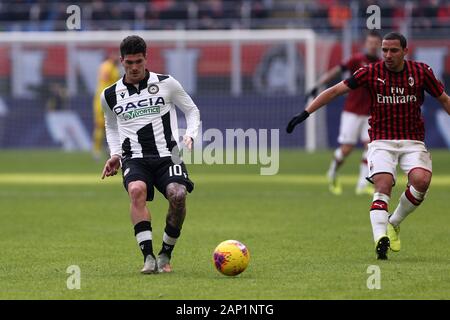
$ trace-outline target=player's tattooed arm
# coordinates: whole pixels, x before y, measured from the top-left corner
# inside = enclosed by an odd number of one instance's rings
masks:
[[[441,103],[443,107],[450,116],[450,97],[444,92],[443,91],[442,95],[437,98],[440,103]]]

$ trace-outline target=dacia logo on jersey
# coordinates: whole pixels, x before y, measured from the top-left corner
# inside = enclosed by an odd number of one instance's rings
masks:
[[[125,105],[118,105],[115,107],[113,109],[117,116],[122,115],[122,118],[126,121],[134,118],[151,114],[156,114],[160,113],[160,107],[165,105],[165,101],[163,97],[159,97],[155,98],[144,99],[137,101],[129,102]]]
[[[113,111],[118,115],[122,114],[124,112],[141,108],[156,106],[163,106],[165,105],[165,101],[163,97],[159,97],[155,98],[144,99],[137,101],[129,102],[125,105],[118,105],[113,108]]]

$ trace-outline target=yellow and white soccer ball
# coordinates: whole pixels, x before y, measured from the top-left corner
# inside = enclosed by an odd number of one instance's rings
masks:
[[[247,267],[249,263],[250,257],[249,251],[245,245],[238,241],[234,240],[226,240],[218,245],[214,250],[213,259],[214,265],[219,272],[225,275],[230,276],[235,276],[243,272]]]

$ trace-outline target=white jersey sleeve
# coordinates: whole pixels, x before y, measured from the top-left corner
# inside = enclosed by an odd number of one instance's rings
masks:
[[[171,82],[171,98],[174,104],[185,114],[187,126],[186,135],[194,139],[197,137],[200,125],[200,114],[199,110],[195,104],[192,99],[177,80],[170,76]]]
[[[121,147],[119,131],[117,121],[117,117],[115,113],[111,110],[106,101],[105,96],[105,91],[103,91],[101,95],[101,103],[104,114],[105,120],[105,125],[106,137],[107,141],[110,151],[110,156],[117,155],[121,156],[122,152],[122,148]]]

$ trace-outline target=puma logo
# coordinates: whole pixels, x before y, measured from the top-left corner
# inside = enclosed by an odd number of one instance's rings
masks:
[[[385,80],[378,78],[377,79],[377,80],[383,83],[384,85],[385,83],[386,80],[384,79]]]

